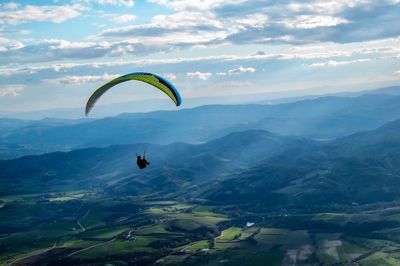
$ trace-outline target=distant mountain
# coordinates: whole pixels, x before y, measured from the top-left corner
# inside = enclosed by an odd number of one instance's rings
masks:
[[[347,94],[348,95],[358,96],[364,94],[382,94],[395,95],[399,96],[400,94],[400,86],[390,86],[392,87],[388,87],[376,89],[363,91],[359,92],[355,92]]]
[[[166,144],[175,142],[202,143],[237,131],[256,130],[265,130],[282,135],[293,135],[317,139],[331,139],[348,135],[363,130],[371,130],[396,119],[400,118],[400,96],[386,95],[365,95],[358,97],[325,97],[316,99],[276,105],[212,105],[176,111],[162,111],[147,113],[124,114],[114,117],[95,120],[78,120],[56,121],[52,123],[44,123],[43,120],[35,122],[26,122],[26,126],[20,125],[12,130],[5,131],[0,139],[0,158],[6,159],[29,154],[35,154],[54,151],[68,151],[73,149],[89,147],[102,147],[110,145],[146,142],[160,144]]]
[[[372,131],[360,133],[322,145],[316,149],[308,150],[308,154],[297,155],[298,153],[287,152],[266,160],[255,167],[233,175],[220,182],[215,182],[204,189],[195,192],[197,197],[202,197],[219,204],[239,204],[258,209],[291,208],[318,208],[318,206],[330,206],[334,208],[335,204],[350,205],[399,200],[400,196],[400,128],[400,119]]]
[[[161,196],[169,195],[188,200],[195,198],[209,201],[213,204],[240,205],[249,209],[266,210],[277,209],[334,207],[338,205],[365,204],[386,201],[400,200],[400,119],[371,131],[359,133],[343,138],[327,142],[319,142],[297,137],[287,137],[260,130],[253,130],[231,133],[226,136],[198,145],[179,143],[164,145],[142,144],[83,149],[65,153],[60,152],[37,156],[29,156],[7,161],[0,161],[0,194],[33,193],[40,191],[56,192],[80,189],[96,189],[111,195],[141,195],[151,193],[157,193]],[[140,152],[146,150],[151,162],[151,166],[143,171],[138,170],[135,164],[135,152]]]
[[[331,87],[317,88],[302,90],[290,90],[273,92],[225,96],[203,97],[185,99],[184,104],[185,108],[193,108],[206,105],[221,104],[225,105],[244,104],[277,104],[295,102],[303,100],[307,100],[330,96],[347,97],[353,97],[368,94],[379,94],[400,95],[400,86],[394,86],[385,88],[373,89],[366,89],[355,91],[345,91],[337,92],[337,87]],[[90,116],[94,118],[101,118],[115,116],[124,112],[134,113],[139,112],[150,112],[156,110],[172,110],[176,109],[171,104],[169,99],[153,99],[151,100],[135,101],[109,104],[96,106],[96,110]],[[53,118],[68,119],[80,119],[84,118],[84,110],[83,106],[79,108],[63,108],[33,111],[16,113],[0,111],[0,117],[28,120],[38,120],[49,117]]]
[[[390,155],[396,155],[400,157],[400,120],[396,120],[386,124],[376,130],[360,132],[337,140],[331,144],[332,149],[342,156],[355,156],[370,157]]]
[[[315,142],[299,138],[287,137],[282,137],[263,131],[247,131],[240,133],[233,133],[227,136],[204,144],[196,145],[177,143],[164,146],[147,144],[110,146],[106,148],[93,148],[78,150],[66,153],[61,152],[51,153],[39,156],[28,156],[13,160],[0,161],[0,166],[2,170],[0,174],[1,190],[0,194],[17,193],[33,193],[37,191],[54,191],[74,189],[85,189],[106,188],[110,191],[132,194],[148,191],[175,191],[188,185],[194,185],[207,180],[219,178],[236,171],[246,169],[261,161],[281,153],[289,149],[306,149],[315,145]],[[149,154],[151,166],[143,171],[137,170],[135,153],[145,151]]]

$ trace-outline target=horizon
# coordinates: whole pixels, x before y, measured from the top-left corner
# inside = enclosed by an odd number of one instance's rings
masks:
[[[215,105],[247,105],[251,104],[262,105],[270,105],[283,104],[293,102],[297,102],[312,99],[317,99],[323,97],[343,97],[354,96],[359,97],[371,93],[375,94],[377,93],[386,94],[385,90],[398,88],[399,86],[391,86],[387,87],[359,90],[350,90],[336,91],[331,93],[327,92],[320,94],[314,90],[306,90],[298,92],[289,91],[285,91],[285,95],[275,92],[259,94],[234,95],[225,100],[223,96],[215,97],[204,97],[191,99],[187,99],[185,107],[177,109],[170,106],[170,101],[166,99],[161,99],[142,101],[133,101],[104,104],[100,104],[96,107],[96,111],[90,117],[86,117],[83,112],[83,107],[75,107],[51,109],[45,109],[33,110],[30,112],[23,112],[9,113],[0,111],[0,119],[15,119],[30,120],[55,119],[98,119],[117,116],[121,114],[138,113],[148,113],[160,111],[175,111]],[[147,105],[152,104],[155,102],[160,106],[156,108],[152,108]]]

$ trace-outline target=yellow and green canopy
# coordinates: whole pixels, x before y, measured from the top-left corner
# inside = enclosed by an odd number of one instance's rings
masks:
[[[95,104],[102,95],[110,89],[116,85],[126,81],[135,80],[141,81],[149,84],[157,88],[162,91],[170,97],[178,107],[182,101],[180,95],[178,91],[169,81],[162,77],[155,74],[144,72],[136,72],[134,73],[128,74],[114,79],[105,84],[96,90],[90,97],[86,105],[86,117],[93,108]]]

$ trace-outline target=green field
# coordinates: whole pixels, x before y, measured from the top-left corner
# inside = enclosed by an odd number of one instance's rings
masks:
[[[400,214],[393,211],[389,213],[377,210],[363,213],[323,212],[271,217],[263,223],[257,223],[253,227],[247,228],[245,222],[236,220],[236,214],[232,215],[228,212],[218,213],[215,206],[181,203],[174,201],[155,201],[118,199],[100,200],[95,199],[93,193],[75,192],[53,195],[49,201],[37,202],[38,195],[22,195],[8,198],[1,211],[0,225],[13,228],[9,233],[0,235],[0,264],[11,262],[26,264],[34,262],[53,264],[54,260],[64,260],[70,263],[79,262],[95,263],[106,262],[117,265],[136,261],[157,262],[161,265],[294,265],[310,264],[321,265],[339,264],[378,265],[400,265],[400,243],[396,242],[400,234],[399,226],[388,227],[385,221],[399,221]],[[365,228],[365,234],[351,235],[345,225],[350,224],[359,230]],[[314,228],[315,223],[324,225],[328,230]],[[376,230],[370,230],[365,224],[371,222]],[[276,224],[283,224],[278,229]]]
[[[215,240],[220,241],[231,241],[239,238],[243,229],[238,227],[231,227],[221,232],[221,235]]]

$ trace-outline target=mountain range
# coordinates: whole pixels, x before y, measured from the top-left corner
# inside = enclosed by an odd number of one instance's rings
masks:
[[[176,111],[162,111],[146,113],[122,114],[117,116],[100,119],[80,119],[76,120],[46,119],[37,121],[9,119],[0,119],[0,159],[7,159],[19,157],[25,155],[42,154],[54,151],[70,151],[75,149],[91,147],[104,147],[117,144],[151,143],[158,144],[169,144],[174,142],[203,143],[223,136],[233,132],[251,130],[264,130],[281,135],[302,137],[327,140],[345,136],[364,130],[371,130],[391,121],[400,118],[400,96],[385,94],[367,94],[355,97],[342,97],[332,96],[294,102],[278,104],[248,105],[212,105]]]
[[[55,192],[80,189],[89,189],[100,190],[111,195],[144,195],[150,193],[189,200],[194,198],[219,204],[245,205],[249,208],[285,208],[329,206],[388,202],[400,199],[400,192],[397,188],[400,184],[400,120],[396,120],[374,130],[356,133],[352,135],[329,141],[317,141],[301,137],[282,136],[262,130],[250,130],[231,133],[223,137],[201,144],[174,143],[166,145],[147,144],[127,145],[115,145],[103,148],[89,148],[66,152],[58,152],[35,156],[27,156],[12,160],[0,161],[1,195],[21,193],[33,193],[41,191]],[[140,172],[135,165],[135,152],[146,150],[151,162],[150,167]]]

